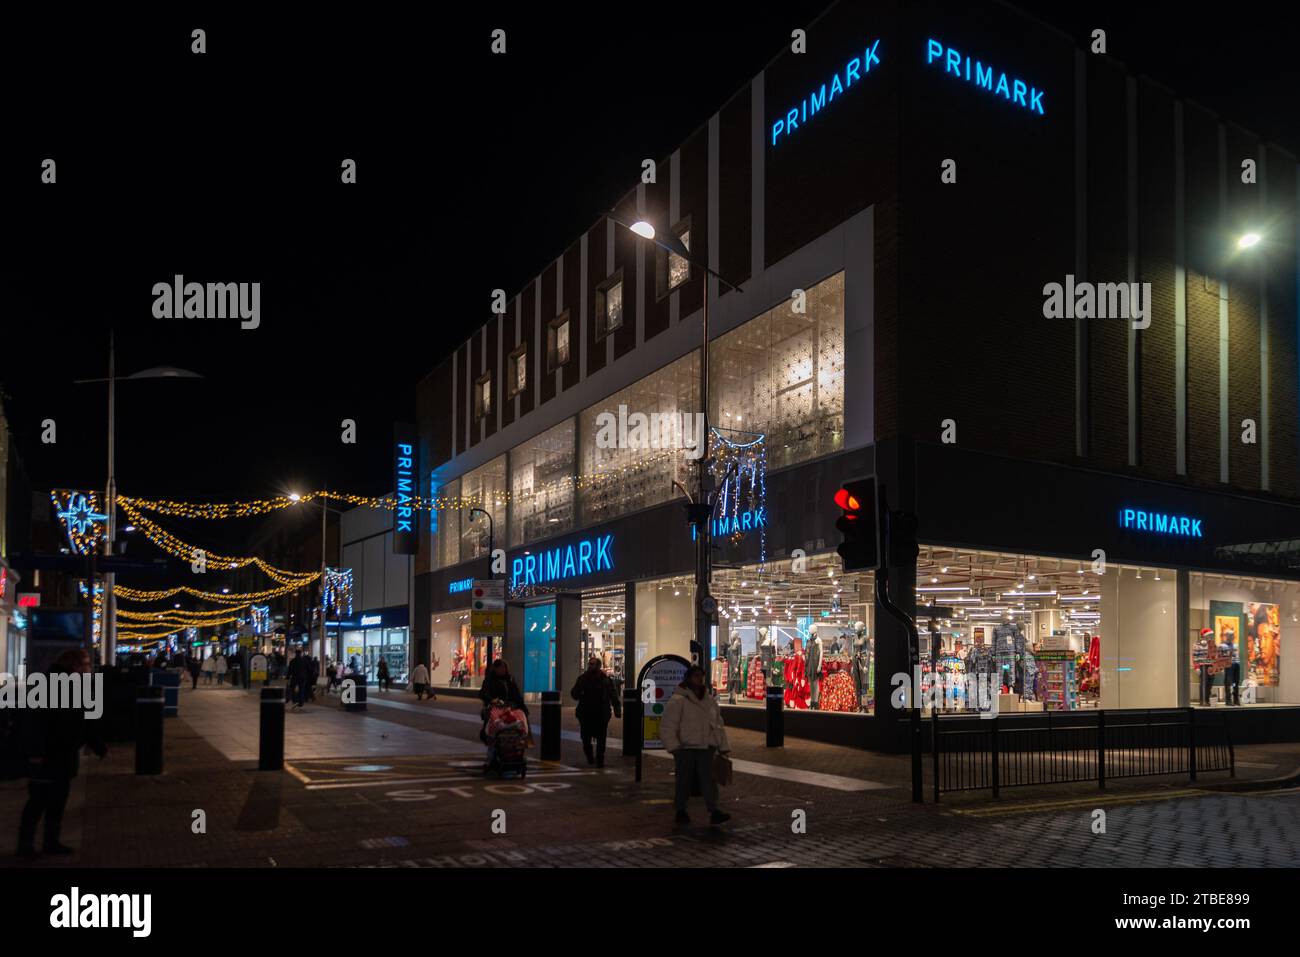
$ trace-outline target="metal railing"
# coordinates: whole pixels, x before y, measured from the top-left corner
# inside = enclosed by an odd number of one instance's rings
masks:
[[[1137,711],[1102,711],[1003,716],[975,720],[974,726],[951,720],[931,719],[934,800],[939,801],[943,792],[989,789],[996,799],[1004,787],[1095,782],[1104,790],[1107,779],[1185,774],[1194,782],[1200,772],[1226,771],[1235,778],[1235,757],[1226,713],[1211,721],[1192,708]]]

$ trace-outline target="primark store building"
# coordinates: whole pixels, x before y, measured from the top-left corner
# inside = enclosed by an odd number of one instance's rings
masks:
[[[889,679],[910,669],[907,632],[878,608],[874,575],[845,572],[837,554],[835,491],[849,478],[874,474],[894,507],[918,516],[919,557],[889,571],[894,601],[917,616],[926,671],[996,674],[1001,711],[1185,708],[1222,709],[1237,741],[1300,739],[1300,447],[1297,421],[1297,157],[1068,36],[999,3],[837,3],[807,26],[806,53],[783,49],[657,166],[652,184],[629,170],[629,192],[511,299],[418,386],[422,494],[446,500],[421,526],[412,621],[415,657],[432,665],[435,685],[477,688],[488,657],[504,653],[529,692],[566,689],[590,655],[623,681],[658,654],[689,656],[694,624],[694,540],[681,503],[698,470],[690,430],[700,409],[703,307],[708,296],[710,467],[731,477],[713,518],[716,627],[707,655],[729,724],[761,728],[767,688],[782,688],[787,736],[892,748],[904,739]],[[470,628],[471,581],[490,576],[489,547],[505,550],[507,635],[477,639]],[[626,228],[649,222],[686,258]]]

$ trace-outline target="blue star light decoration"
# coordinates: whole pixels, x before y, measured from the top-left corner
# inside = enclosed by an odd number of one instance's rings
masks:
[[[70,543],[77,553],[86,554],[93,550],[102,539],[105,532],[103,524],[107,519],[107,515],[97,511],[98,499],[95,493],[56,491],[50,492],[56,515],[63,523]]]

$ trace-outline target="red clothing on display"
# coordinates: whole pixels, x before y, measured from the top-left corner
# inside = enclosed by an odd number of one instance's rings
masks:
[[[1099,636],[1092,636],[1088,654],[1090,667],[1095,671],[1099,670],[1100,666],[1100,641]]]
[[[856,690],[851,673],[846,670],[834,668],[822,680],[819,702],[820,710],[838,712],[855,712],[858,708]]]
[[[752,699],[765,699],[765,679],[759,658],[756,656],[750,659],[746,692],[746,697]]]
[[[784,670],[784,702],[786,706],[798,709],[804,709],[808,708],[811,696],[811,688],[805,674],[805,661],[802,653],[797,653],[790,658],[786,659]]]

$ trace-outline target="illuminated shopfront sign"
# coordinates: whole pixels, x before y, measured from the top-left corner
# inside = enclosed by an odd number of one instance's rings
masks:
[[[589,539],[584,539],[576,543],[514,557],[511,564],[511,588],[514,589],[613,570],[613,534],[608,534]]]
[[[363,615],[360,619],[360,626],[363,627],[378,626],[382,624],[382,615]]]
[[[819,89],[813,90],[798,103],[773,122],[771,132],[771,146],[775,147],[780,137],[789,135],[808,123],[816,114],[829,107],[850,88],[868,74],[873,65],[879,66],[880,60],[877,52],[880,40],[876,39],[866,46],[861,56],[856,56],[847,62],[842,70],[835,73],[828,83],[822,83]]]
[[[767,526],[766,508],[758,508],[713,519],[711,533],[714,538],[720,538],[750,532]],[[691,532],[692,541],[696,538],[696,529],[692,525]]]
[[[393,554],[413,555],[418,553],[418,535],[415,529],[415,523],[413,502],[417,495],[416,482],[416,435],[414,427],[403,423],[394,425],[393,464],[394,468]]]
[[[1126,507],[1119,511],[1119,525],[1124,529],[1149,533],[1191,538],[1203,538],[1202,519]]]
[[[932,38],[927,40],[926,65],[942,65],[945,74],[970,83],[1033,113],[1044,116],[1043,91],[1019,79],[945,45],[939,41]]]
[[[448,592],[452,594],[471,590],[473,586],[473,577],[453,581],[448,584]]]

